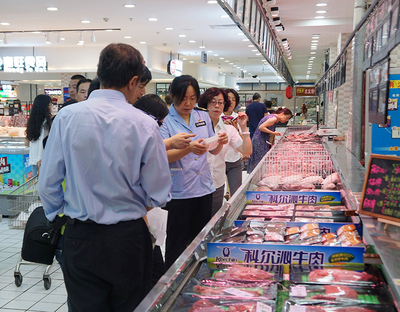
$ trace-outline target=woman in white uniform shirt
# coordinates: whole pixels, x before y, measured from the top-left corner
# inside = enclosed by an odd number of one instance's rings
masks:
[[[240,186],[242,183],[242,166],[241,157],[240,153],[233,148],[229,146],[225,158],[226,170],[226,174],[228,182],[230,195],[232,196]],[[237,118],[239,114],[233,111],[240,101],[238,93],[233,89],[225,89],[226,92],[231,103],[226,112],[224,112],[221,116],[225,124],[231,125],[238,129]]]
[[[219,88],[209,88],[201,96],[198,102],[198,106],[202,108],[208,109],[208,113],[212,122],[213,128],[215,133],[227,132],[228,138],[228,144],[223,145],[221,152],[215,156],[210,153],[207,153],[207,160],[209,164],[210,170],[213,180],[214,186],[216,190],[213,194],[212,214],[214,214],[221,208],[223,200],[225,180],[225,157],[228,150],[228,146],[245,155],[250,155],[252,152],[252,146],[249,132],[246,125],[247,119],[247,115],[243,113],[239,113],[237,119],[237,123],[242,132],[242,138],[237,129],[233,126],[224,124],[220,117],[223,111],[228,109],[231,103],[225,91]]]

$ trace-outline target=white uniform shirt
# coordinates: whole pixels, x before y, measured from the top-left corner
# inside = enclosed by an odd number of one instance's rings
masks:
[[[207,159],[215,188],[218,188],[224,185],[226,179],[225,176],[226,165],[225,164],[225,157],[227,153],[229,147],[236,151],[236,149],[244,143],[238,132],[236,128],[230,125],[225,125],[221,118],[220,118],[214,130],[216,134],[224,132],[228,135],[228,143],[224,145],[222,149],[218,155],[212,155],[209,151],[207,154]]]
[[[45,122],[44,122],[41,129],[40,137],[35,141],[30,141],[29,144],[29,160],[28,164],[31,165],[37,165],[37,162],[42,159],[43,151],[43,139],[49,134],[49,130],[44,128]]]
[[[238,152],[233,148],[229,146],[225,157],[225,161],[233,163],[239,160],[240,160],[240,153]],[[232,112],[231,116],[234,118],[235,118],[239,115],[235,112]],[[223,116],[224,116],[224,114],[220,115]]]

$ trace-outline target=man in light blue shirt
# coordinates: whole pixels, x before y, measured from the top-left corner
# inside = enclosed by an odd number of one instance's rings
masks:
[[[165,147],[156,122],[150,117],[126,102],[137,90],[138,79],[144,68],[143,59],[139,51],[126,44],[111,44],[101,51],[97,73],[102,89],[93,91],[88,100],[63,108],[56,117],[52,126],[43,157],[39,181],[39,193],[48,219],[52,221],[57,214],[64,213],[69,217],[64,235],[63,256],[65,281],[72,312],[81,311],[133,311],[147,293],[150,280],[151,262],[151,239],[143,218],[148,208],[165,206],[171,187],[171,181]],[[64,195],[61,184],[65,178],[66,191]]]

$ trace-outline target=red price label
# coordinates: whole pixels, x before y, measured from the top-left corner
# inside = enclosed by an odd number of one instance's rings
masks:
[[[7,166],[7,157],[1,157],[0,160],[0,167],[4,167]]]

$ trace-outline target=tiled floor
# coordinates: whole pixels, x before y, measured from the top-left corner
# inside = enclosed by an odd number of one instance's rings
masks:
[[[20,270],[23,277],[22,286],[16,287],[14,279],[14,271],[20,255],[22,244],[23,230],[8,229],[8,218],[4,218],[0,224],[0,312],[19,312],[23,311],[60,312],[68,312],[66,301],[67,295],[61,270],[57,262],[54,263],[50,271],[51,282],[51,286],[49,290],[44,289],[43,274],[46,266],[31,264],[21,266]]]

